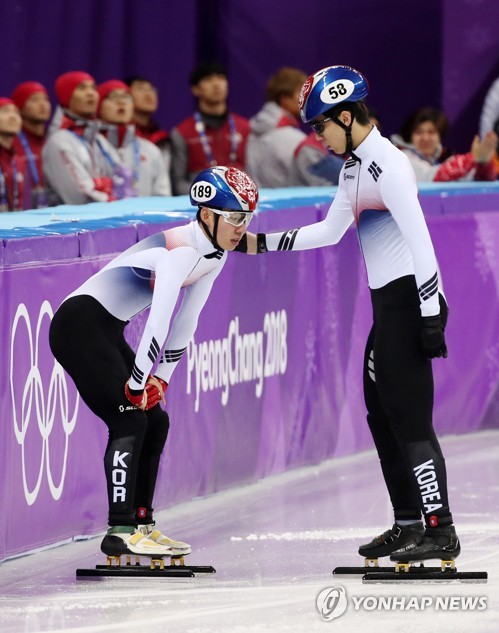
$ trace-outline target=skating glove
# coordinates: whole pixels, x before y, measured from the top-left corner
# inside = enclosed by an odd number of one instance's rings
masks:
[[[256,250],[257,254],[263,253],[267,253],[266,236],[264,233],[256,233]],[[247,234],[244,234],[243,236],[234,250],[238,252],[247,253],[248,251],[248,241]]]
[[[129,388],[128,381],[125,385],[125,395],[129,402],[137,408],[143,410],[147,409],[147,394],[145,390],[133,390]]]
[[[268,252],[266,240],[266,235],[263,233],[257,233],[257,253],[259,254]]]
[[[448,353],[444,333],[444,327],[443,327],[440,315],[422,318],[423,323],[420,338],[424,356],[429,359],[440,357],[447,358]]]
[[[156,376],[150,375],[146,384],[145,388],[145,392],[147,396],[147,403],[145,409],[148,410],[155,406],[160,402],[165,402],[164,395],[169,384],[161,378]]]

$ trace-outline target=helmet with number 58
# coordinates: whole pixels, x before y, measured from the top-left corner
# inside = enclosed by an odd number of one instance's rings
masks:
[[[363,100],[368,95],[369,87],[367,80],[362,73],[348,66],[339,65],[324,68],[311,75],[303,85],[300,96],[300,112],[302,120],[307,123],[319,116],[323,115],[342,102],[355,102]]]

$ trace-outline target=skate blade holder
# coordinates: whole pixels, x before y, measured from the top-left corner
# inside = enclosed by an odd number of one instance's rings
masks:
[[[161,569],[159,570],[164,570],[165,566],[164,559],[162,558],[151,558],[150,565],[150,569],[153,570],[157,568]]]
[[[171,559],[171,566],[185,566],[185,562],[183,554],[182,556],[172,556]]]
[[[369,568],[378,568],[379,566],[379,559],[377,558],[365,558],[364,565],[364,567]]]
[[[140,558],[138,555],[126,555],[125,560],[125,566],[141,566]],[[121,567],[121,556],[107,556],[107,565],[110,567]]]
[[[444,572],[456,572],[456,565],[455,560],[442,560],[441,563],[441,571]]]
[[[127,555],[125,559],[125,567],[142,567],[139,555]],[[111,568],[122,568],[121,560],[121,556],[107,556],[107,566]],[[150,569],[153,570],[157,568],[163,571],[165,567],[164,558],[151,558],[150,563]]]
[[[424,568],[424,564],[420,563],[418,569],[414,563],[406,562],[399,562],[395,564],[395,572],[400,573],[408,573],[411,571],[424,571],[428,568]],[[441,562],[440,569],[442,573],[454,573],[457,571],[455,561],[453,560],[442,560]]]

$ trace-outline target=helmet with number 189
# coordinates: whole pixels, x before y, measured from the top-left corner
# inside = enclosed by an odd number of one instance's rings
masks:
[[[256,210],[258,199],[258,189],[253,180],[244,172],[234,167],[216,166],[201,171],[194,180],[190,188],[189,196],[191,204],[200,208],[205,207],[222,211],[240,211],[248,213]]]
[[[302,88],[299,101],[301,118],[306,124],[319,116],[324,114],[342,102],[355,102],[363,100],[368,94],[369,86],[366,78],[358,71],[348,66],[339,65],[325,68],[316,72],[308,78]]]

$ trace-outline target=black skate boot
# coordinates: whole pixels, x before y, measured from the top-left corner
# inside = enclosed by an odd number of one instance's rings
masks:
[[[454,525],[442,527],[427,528],[425,532],[424,537],[419,544],[408,544],[393,552],[389,559],[396,562],[405,563],[415,561],[421,561],[430,559],[453,560],[460,554],[460,543]]]
[[[411,525],[404,526],[400,526],[395,523],[391,528],[375,538],[369,543],[360,546],[358,552],[362,556],[369,559],[373,559],[390,555],[397,550],[410,545],[414,547],[418,545],[422,540],[424,535],[424,528],[422,523],[418,522]]]

